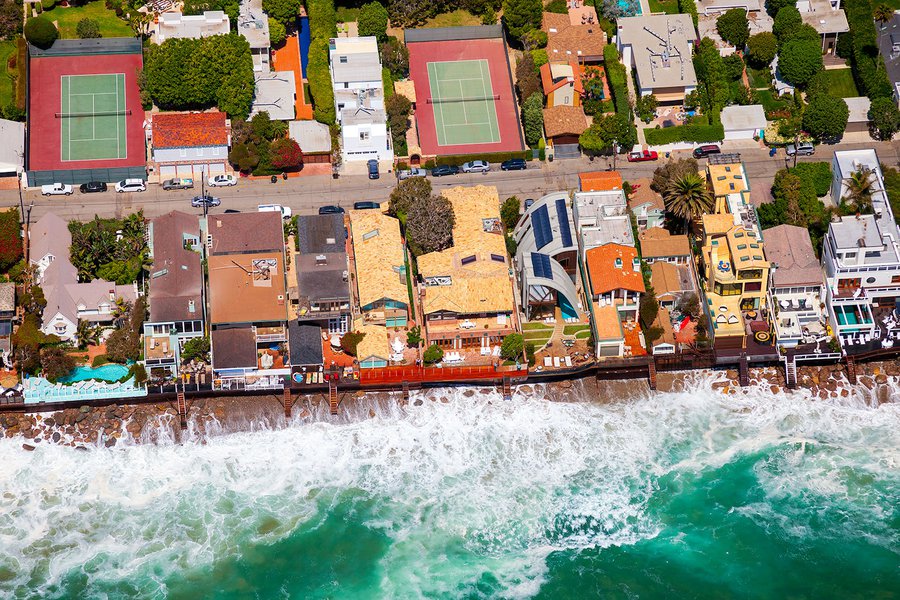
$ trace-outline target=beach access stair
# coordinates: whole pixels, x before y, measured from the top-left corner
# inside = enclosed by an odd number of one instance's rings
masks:
[[[796,389],[797,385],[797,372],[796,361],[791,357],[785,357],[785,384],[788,389]]]

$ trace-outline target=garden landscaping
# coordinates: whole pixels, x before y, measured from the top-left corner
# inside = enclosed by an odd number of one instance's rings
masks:
[[[101,37],[133,37],[134,33],[128,23],[118,17],[114,11],[107,8],[104,0],[97,0],[81,6],[73,7],[66,7],[58,6],[44,13],[49,20],[56,22],[61,39],[77,39],[76,28],[79,21],[85,18],[93,19],[99,24]]]

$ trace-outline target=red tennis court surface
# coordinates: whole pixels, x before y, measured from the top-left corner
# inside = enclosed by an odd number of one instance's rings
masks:
[[[501,37],[478,39],[407,42],[410,54],[410,76],[414,81],[416,97],[416,119],[420,144],[424,155],[442,155],[521,151],[524,147],[518,116],[518,107],[511,80],[505,45]],[[428,64],[466,60],[486,60],[489,68],[493,94],[500,96],[494,102],[499,130],[499,141],[491,143],[439,145],[436,128],[435,109],[440,104],[431,104],[427,101],[432,95]]]
[[[105,54],[32,57],[29,62],[29,171],[67,170],[101,168],[135,167],[146,164],[143,123],[144,119],[136,77],[142,66],[142,54]],[[60,149],[62,144],[62,123],[55,115],[61,112],[62,101],[61,77],[69,75],[94,75],[123,73],[125,77],[125,109],[132,112],[125,117],[127,151],[124,159],[74,160],[63,161]]]

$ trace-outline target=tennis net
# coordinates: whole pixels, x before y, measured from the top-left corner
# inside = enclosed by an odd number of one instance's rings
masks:
[[[500,99],[500,95],[498,94],[491,96],[457,98],[427,98],[425,103],[430,104],[455,103],[468,102],[487,101],[491,100],[495,101]]]
[[[132,114],[132,110],[126,110],[122,111],[108,111],[92,112],[70,113],[54,113],[55,118],[66,118],[89,117],[116,116],[128,116]]]

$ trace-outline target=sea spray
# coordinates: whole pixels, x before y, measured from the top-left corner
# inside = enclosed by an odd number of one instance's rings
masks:
[[[600,397],[592,385],[575,384],[566,400],[549,386],[525,388],[508,402],[492,390],[436,389],[415,393],[405,406],[396,393],[346,401],[338,418],[328,416],[326,403],[302,402],[290,422],[249,417],[242,432],[217,424],[178,435],[171,414],[144,428],[139,441],[123,436],[116,447],[92,446],[86,453],[45,443],[26,453],[18,440],[0,439],[0,596],[31,598],[111,597],[243,598],[255,591],[259,597],[338,598],[609,597],[707,597],[715,589],[724,597],[868,597],[899,588],[900,526],[900,404],[877,404],[861,396],[822,401],[803,393],[773,394],[765,386],[728,396],[710,391],[711,379],[693,376],[683,392],[640,395],[631,399]]]

